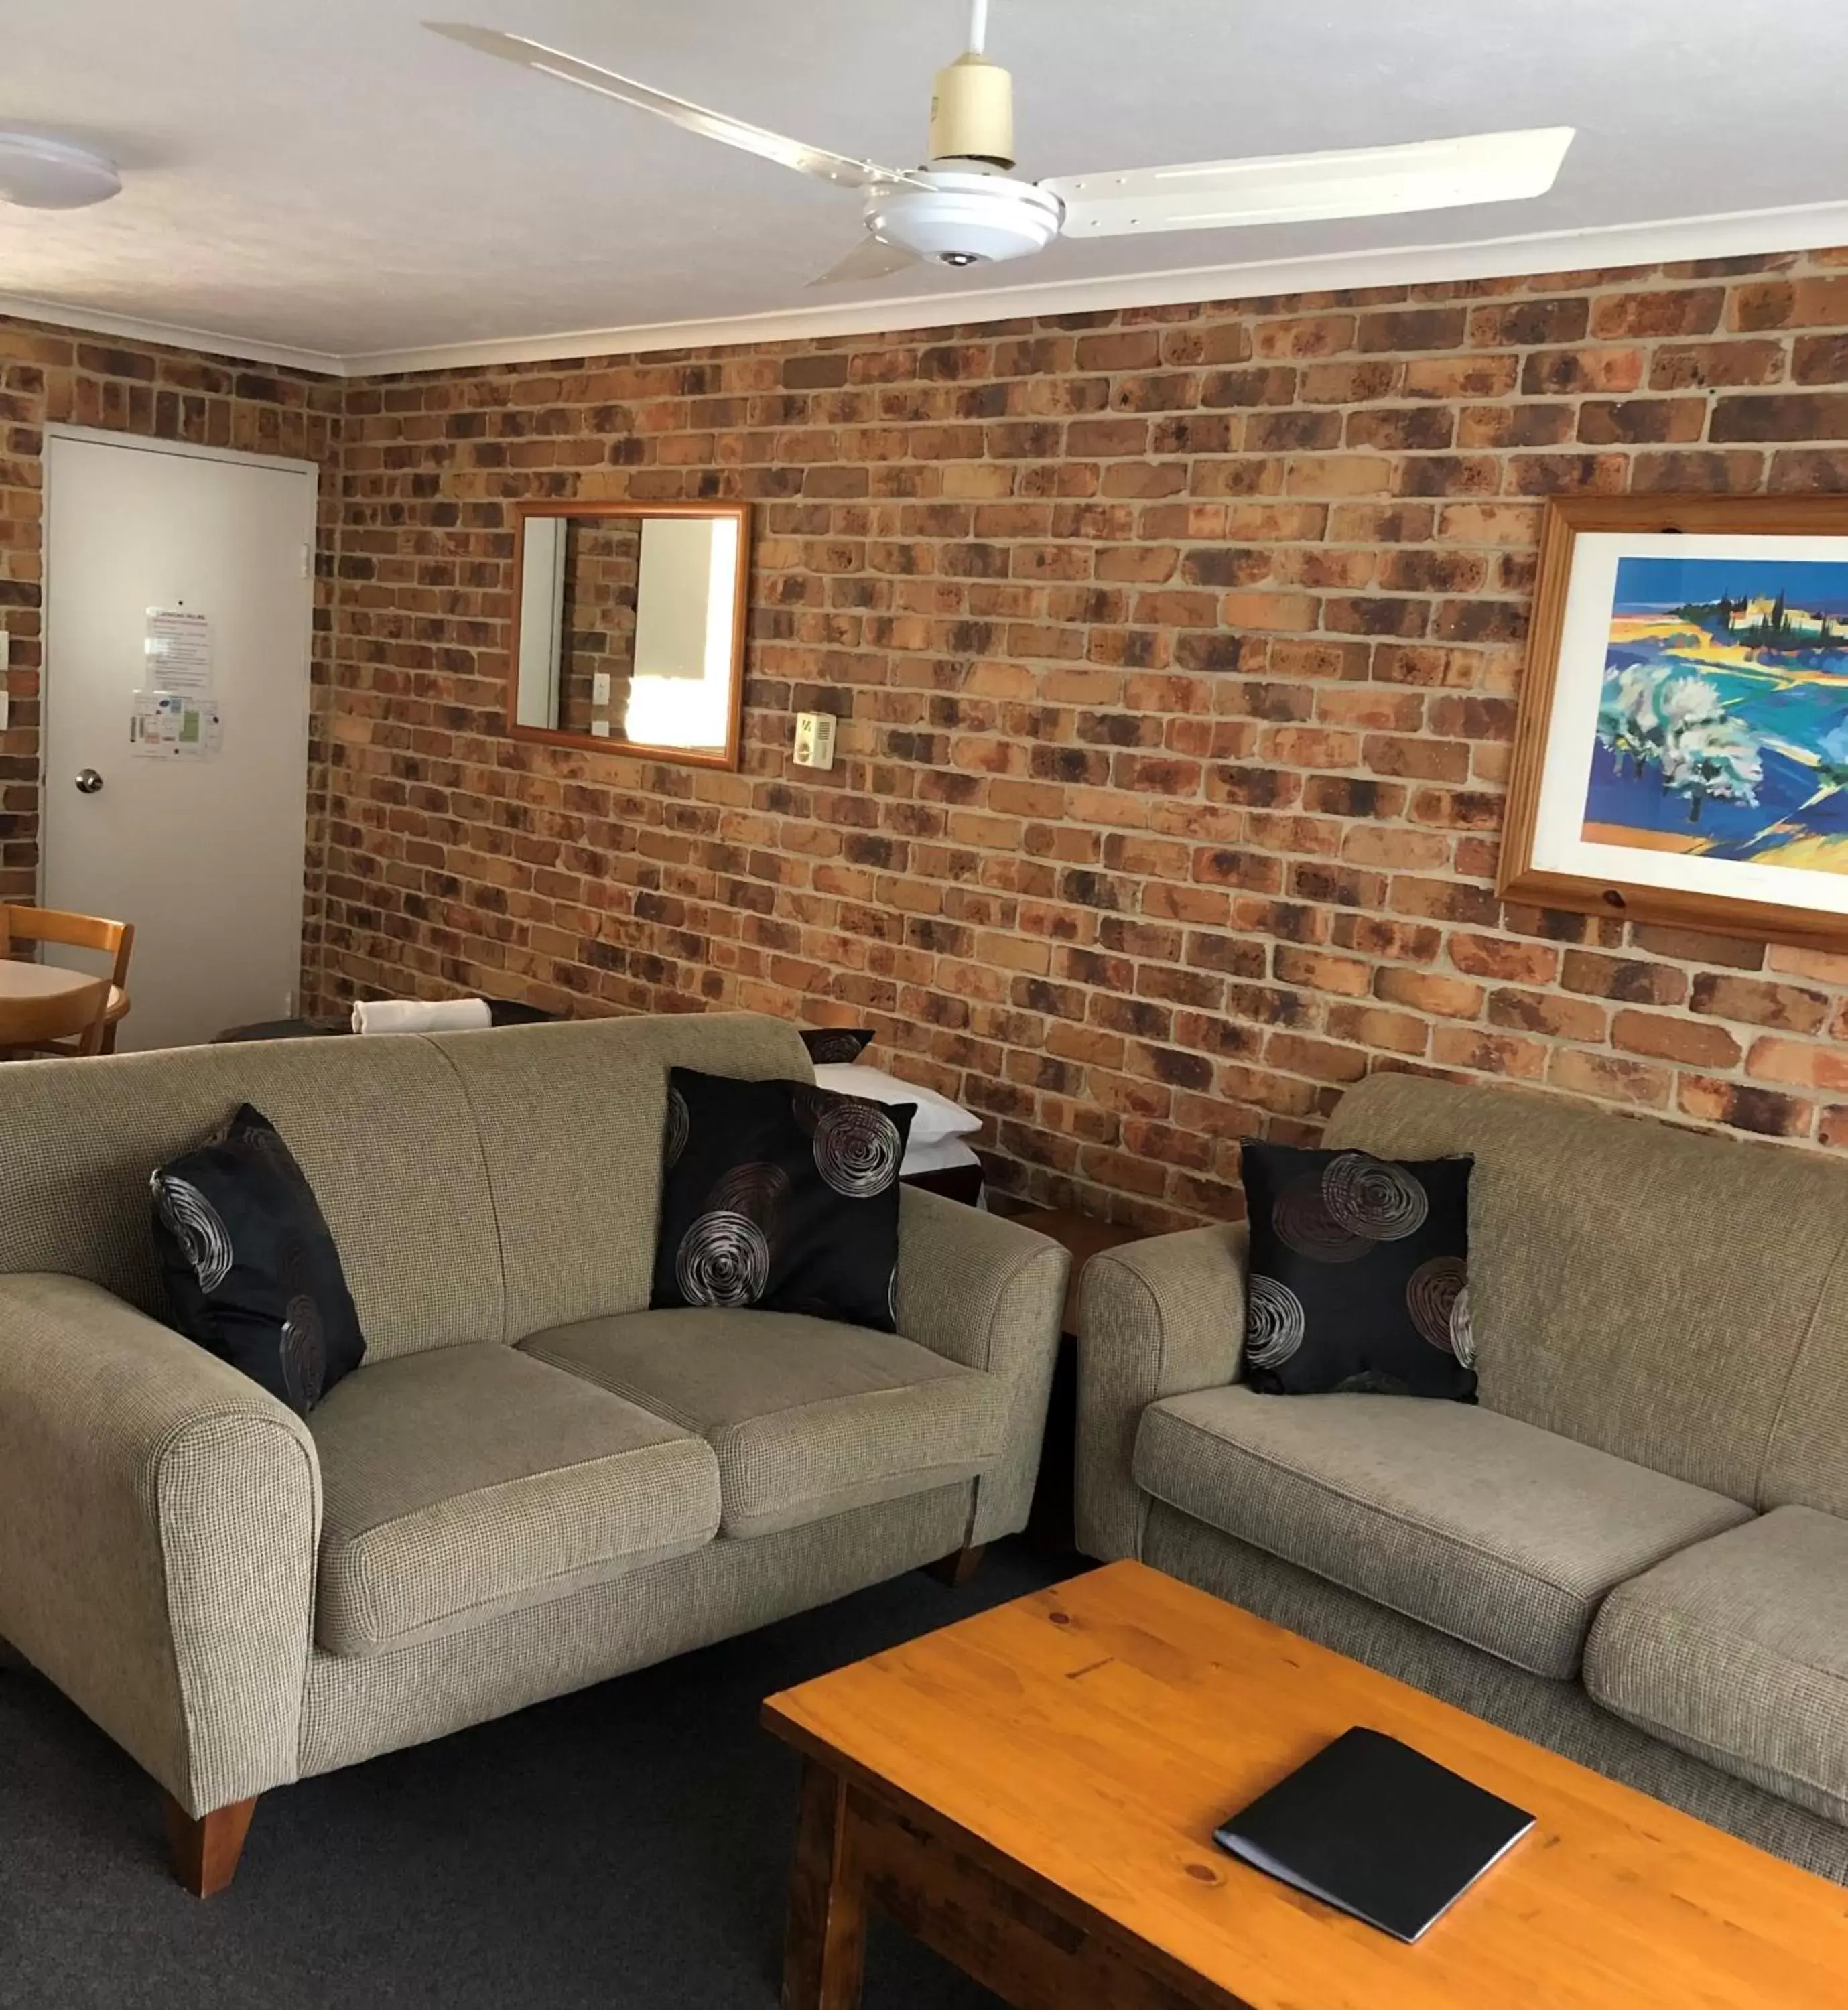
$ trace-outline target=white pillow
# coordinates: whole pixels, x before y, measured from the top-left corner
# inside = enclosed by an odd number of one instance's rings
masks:
[[[923,1144],[908,1140],[901,1170],[901,1177],[973,1167],[979,1170],[982,1162],[977,1155],[961,1138],[951,1137]]]
[[[981,1118],[930,1088],[904,1081],[879,1069],[856,1064],[824,1064],[814,1068],[816,1084],[830,1090],[886,1104],[914,1103],[916,1107],[909,1135],[911,1142],[921,1145],[936,1142],[946,1138],[975,1133],[981,1128]]]

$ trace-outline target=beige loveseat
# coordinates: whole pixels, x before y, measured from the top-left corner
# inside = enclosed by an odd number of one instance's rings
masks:
[[[1080,1544],[1098,1557],[1135,1557],[1465,1706],[1841,1882],[1848,1875],[1848,1167],[1764,1143],[1717,1140],[1519,1092],[1381,1074],[1348,1092],[1325,1142],[1402,1159],[1471,1152],[1470,1295],[1480,1376],[1480,1406],[1370,1395],[1260,1396],[1235,1383],[1245,1309],[1244,1231],[1209,1228],[1123,1247],[1092,1260],[1082,1280],[1078,1513]]]
[[[0,1077],[0,1632],[167,1789],[184,1874],[204,1888],[228,1879],[253,1798],[268,1788],[443,1734],[777,1618],[1022,1528],[1032,1490],[1069,1259],[1044,1238],[928,1193],[903,1193],[896,1337],[810,1318],[745,1311],[649,1311],[667,1069],[674,1064],[743,1078],[812,1078],[795,1032],[768,1017],[716,1016],[619,1020],[458,1035],[229,1046],[106,1060],[15,1064]],[[147,1223],[149,1170],[213,1130],[245,1099],[272,1117],[304,1165],[337,1241],[368,1344],[366,1362],[303,1422],[254,1383],[157,1321],[162,1297]]]

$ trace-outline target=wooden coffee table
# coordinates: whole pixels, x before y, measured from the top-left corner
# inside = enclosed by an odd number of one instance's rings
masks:
[[[1848,2000],[1848,1892],[1562,1758],[1138,1564],[1118,1562],[770,1698],[765,1722],[805,1756],[782,2001],[787,2010],[849,2010],[858,2001],[865,1916],[872,1905],[1021,2010],[1839,2010]],[[1228,1859],[1210,1840],[1217,1824],[1352,1724],[1384,1729],[1537,1814],[1537,1827],[1415,1946],[1404,1946]]]

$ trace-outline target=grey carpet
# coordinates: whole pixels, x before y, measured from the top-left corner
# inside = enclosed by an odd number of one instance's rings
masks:
[[[224,1895],[201,1905],[171,1880],[156,1789],[140,1770],[41,1678],[13,1664],[0,1669],[0,2004],[7,2010],[774,2010],[786,1879],[794,1819],[797,1762],[756,1721],[763,1696],[1070,1573],[1007,1544],[960,1593],[915,1574],[759,1632],[418,1749],[279,1791],[261,1801],[236,1882]],[[994,1999],[893,1929],[876,1927],[868,1963],[865,2010],[991,2010]]]

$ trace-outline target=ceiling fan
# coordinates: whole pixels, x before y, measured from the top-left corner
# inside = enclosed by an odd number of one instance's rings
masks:
[[[1035,183],[1015,176],[1011,76],[984,54],[989,0],[972,0],[968,49],[936,76],[931,108],[928,165],[895,169],[798,142],[640,83],[524,36],[456,22],[425,23],[434,31],[486,53],[659,115],[691,131],[865,194],[863,240],[815,285],[873,279],[922,262],[962,268],[1040,253],[1058,237],[1092,237],[1366,216],[1539,197],[1551,186],[1574,130],[1562,126],[1391,146],[1056,176]]]

